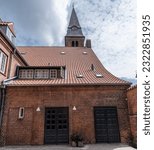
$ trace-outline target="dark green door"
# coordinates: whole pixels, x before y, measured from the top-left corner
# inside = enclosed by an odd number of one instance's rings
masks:
[[[46,108],[45,111],[45,144],[61,144],[68,143],[69,141],[69,135],[68,118],[68,108]]]
[[[95,128],[96,142],[109,143],[120,142],[119,128],[118,123],[117,111],[116,107],[94,107],[95,124]]]

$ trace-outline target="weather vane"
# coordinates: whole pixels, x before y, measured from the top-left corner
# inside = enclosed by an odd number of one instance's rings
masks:
[[[72,6],[74,9],[74,0],[72,0]]]

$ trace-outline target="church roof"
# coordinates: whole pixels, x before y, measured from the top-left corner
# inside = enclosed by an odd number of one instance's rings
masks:
[[[27,79],[28,80],[23,79],[19,79],[13,80],[9,83],[9,86],[37,86],[44,85],[48,86],[53,85],[129,85],[131,84],[127,82],[116,77],[107,71],[101,63],[95,54],[92,49],[83,47],[82,48],[76,47],[45,47],[39,47],[35,46],[35,47],[31,46],[33,47],[17,47],[18,50],[27,61],[30,66],[48,66],[50,63],[50,66],[65,66],[66,68],[67,75],[65,79],[56,79],[52,80],[47,79],[41,80],[31,79],[33,80]]]
[[[73,7],[70,19],[69,25],[67,31],[67,35],[65,36],[83,36],[82,30],[78,20],[77,14],[76,13],[74,7]]]

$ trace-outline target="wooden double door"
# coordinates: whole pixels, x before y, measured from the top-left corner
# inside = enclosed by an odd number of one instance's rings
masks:
[[[119,128],[118,123],[117,108],[115,107],[95,107],[94,109],[95,125],[95,132],[96,142],[99,143],[109,143],[120,142]]]
[[[45,134],[44,143],[47,144],[64,144],[69,142],[69,125],[68,108],[66,107],[59,107],[57,108],[46,108],[45,111]]]

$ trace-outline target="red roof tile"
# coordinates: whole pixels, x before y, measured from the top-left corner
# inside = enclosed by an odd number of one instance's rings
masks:
[[[70,47],[38,47],[34,46],[36,47],[17,47],[18,50],[27,61],[30,66],[48,66],[49,64],[52,66],[66,66],[67,74],[67,78],[65,79],[44,80],[24,80],[18,79],[13,81],[8,84],[11,85],[22,86],[43,85],[74,85],[78,84],[89,85],[89,84],[104,85],[108,84],[112,85],[118,85],[120,84],[127,85],[131,84],[114,76],[106,70],[94,53],[92,49],[81,47],[76,48]],[[96,77],[96,74],[101,74],[104,76],[101,78]],[[95,70],[94,72],[91,68],[92,63],[94,66]],[[77,78],[78,75],[83,75],[83,78]],[[83,52],[87,52],[88,53],[83,53]]]

